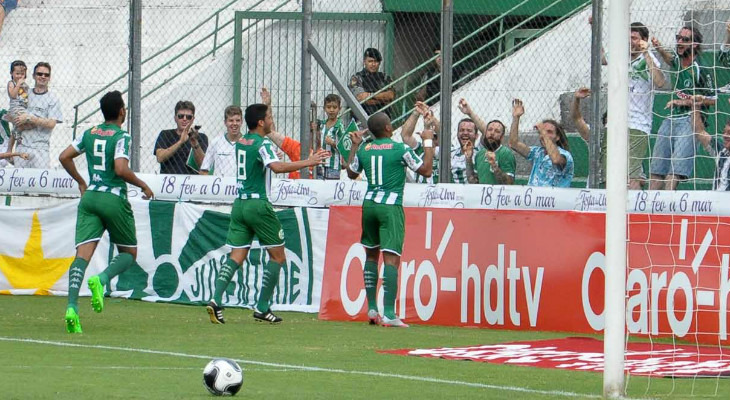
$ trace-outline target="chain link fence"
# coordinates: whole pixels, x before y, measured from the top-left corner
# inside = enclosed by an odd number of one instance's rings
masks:
[[[158,0],[142,2],[142,99],[140,143],[140,171],[151,173],[161,172],[155,146],[161,131],[177,129],[176,104],[184,99],[195,104],[195,121],[210,145],[226,135],[224,111],[228,105],[261,102],[261,87],[269,88],[278,132],[299,142],[309,134],[315,144],[322,143],[321,133],[301,132],[301,0],[218,0],[205,2]],[[507,128],[502,143],[506,144],[512,116],[512,99],[522,99],[526,111],[519,124],[520,139],[530,146],[540,144],[534,125],[548,118],[557,121],[565,130],[574,165],[573,187],[586,187],[590,157],[586,141],[581,138],[570,111],[575,91],[591,84],[591,8],[588,0],[517,0],[472,1],[456,0],[453,6],[451,141],[448,146],[458,149],[458,123],[470,112],[485,122],[498,120]],[[314,1],[311,41],[323,57],[326,67],[313,60],[311,71],[311,103],[306,119],[325,121],[324,99],[329,93],[342,96],[340,119],[346,127],[351,117],[347,103],[328,73],[345,86],[353,86],[352,79],[365,68],[363,57],[367,48],[377,49],[381,60],[377,69],[388,76],[394,92],[387,102],[366,100],[368,111],[387,109],[396,127],[401,127],[411,116],[417,101],[425,102],[436,117],[440,117],[440,74],[441,2],[408,0]],[[126,0],[44,2],[40,0],[26,0],[7,16],[0,38],[0,61],[8,67],[14,59],[24,60],[30,69],[41,60],[53,66],[50,89],[59,99],[63,116],[50,137],[50,167],[58,167],[57,156],[75,136],[101,121],[97,100],[108,90],[128,91],[130,2]],[[725,38],[729,7],[725,2],[690,0],[637,0],[632,2],[631,21],[641,21],[663,46],[674,50],[679,27],[692,20],[704,37],[700,59],[711,71],[715,86],[724,88],[728,83],[726,68],[718,54]],[[713,184],[715,165],[709,147],[695,142],[697,157],[692,157],[692,174],[678,188],[709,189]],[[659,57],[667,84],[654,90],[651,142],[668,113],[664,106],[671,100],[674,78],[668,64]],[[722,89],[716,106],[703,107],[704,131],[715,138],[725,125],[728,105]],[[531,164],[518,154],[514,182],[525,185],[530,174]],[[584,100],[580,108],[584,121],[593,122],[590,101]],[[181,145],[176,153],[186,164],[192,151],[189,145]],[[649,170],[651,149],[642,158],[645,173]],[[379,91],[366,88],[361,91],[375,98]],[[419,118],[414,131],[423,130],[423,121]],[[7,100],[1,100],[0,108],[8,108]],[[462,98],[470,107],[458,106]],[[602,85],[607,86],[604,66]]]

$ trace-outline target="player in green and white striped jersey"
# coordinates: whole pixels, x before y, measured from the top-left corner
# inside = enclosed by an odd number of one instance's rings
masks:
[[[395,304],[398,282],[398,270],[405,232],[405,221],[402,203],[405,180],[405,167],[427,177],[432,174],[433,148],[433,132],[427,129],[421,133],[425,154],[423,161],[407,144],[392,141],[393,127],[387,114],[381,112],[375,114],[368,119],[368,127],[376,140],[361,146],[363,132],[351,132],[352,148],[347,172],[351,179],[357,178],[360,172],[364,172],[368,185],[362,208],[362,228],[361,243],[365,247],[366,257],[364,268],[364,277],[368,306],[368,317],[372,325],[380,322],[384,326],[407,327],[395,314]],[[379,315],[376,302],[376,291],[378,275],[377,267],[381,249],[383,253],[384,269],[383,277],[384,309],[382,320]]]
[[[286,262],[284,243],[284,234],[280,223],[268,199],[270,187],[271,172],[278,173],[286,173],[321,164],[331,154],[321,148],[306,160],[287,163],[280,161],[274,149],[274,144],[265,136],[272,131],[273,119],[270,107],[264,104],[252,104],[245,109],[244,118],[249,130],[236,144],[238,198],[234,202],[226,243],[232,250],[216,278],[213,297],[206,307],[212,323],[219,324],[225,323],[223,316],[222,296],[237,269],[241,267],[248,254],[254,236],[258,238],[260,247],[267,249],[270,257],[269,261],[264,267],[261,290],[253,315],[254,319],[263,322],[278,323],[283,320],[272,313],[269,304],[274,289],[277,285],[280,271]]]
[[[73,143],[60,154],[59,159],[62,166],[77,183],[81,194],[76,221],[76,256],[69,269],[68,304],[65,317],[67,332],[72,333],[82,333],[78,312],[77,301],[80,288],[88,264],[104,231],[109,231],[110,242],[116,244],[119,253],[102,273],[89,278],[88,284],[92,294],[91,304],[95,312],[103,311],[104,286],[114,277],[120,274],[133,264],[137,253],[137,244],[134,219],[130,205],[127,199],[127,183],[140,187],[144,194],[143,199],[153,198],[152,190],[129,169],[129,147],[130,137],[121,127],[126,117],[126,109],[120,91],[113,91],[105,94],[100,101],[100,107],[105,119],[104,123],[91,128],[75,139]],[[85,152],[90,182],[89,186],[77,171],[73,160]]]

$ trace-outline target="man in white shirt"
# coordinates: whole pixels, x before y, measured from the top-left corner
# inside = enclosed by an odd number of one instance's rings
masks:
[[[50,92],[48,88],[51,76],[51,65],[45,62],[39,62],[34,68],[33,76],[35,81],[35,86],[29,95],[28,112],[13,119],[13,123],[21,133],[16,140],[16,151],[29,154],[29,159],[15,159],[15,167],[20,168],[50,168],[50,137],[57,123],[61,123],[63,119],[60,102],[54,93]]]
[[[241,132],[242,118],[242,111],[239,106],[227,106],[224,112],[224,117],[225,125],[227,130],[226,134],[215,139],[208,148],[202,163],[200,173],[204,175],[214,175],[223,177],[228,176],[236,177],[236,158],[235,153],[236,143],[242,136]]]

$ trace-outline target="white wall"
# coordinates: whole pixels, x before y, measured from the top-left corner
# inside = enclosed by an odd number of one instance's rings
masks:
[[[74,116],[73,106],[126,71],[128,67],[128,50],[129,0],[24,0],[6,19],[0,38],[0,67],[7,68],[14,59],[22,59],[31,67],[40,61],[48,61],[52,66],[51,89],[61,98],[64,122],[57,126],[51,139],[52,167],[59,167],[55,158],[71,141]],[[173,113],[174,105],[180,99],[192,100],[196,105],[197,122],[211,138],[224,133],[222,110],[232,101],[232,43],[178,77],[142,102],[142,169],[149,172],[157,171],[157,165],[152,154],[152,147],[160,130],[174,127]],[[214,24],[213,20],[200,28],[189,38],[179,43],[175,40],[229,2],[229,0],[148,0],[143,3],[142,43],[144,60],[166,46],[174,44],[170,54],[176,54],[212,31]],[[209,38],[198,48],[186,53],[155,76],[143,82],[143,94],[169,79],[194,60],[202,56],[213,47],[213,39]],[[381,10],[380,1],[374,0],[345,2],[329,0],[314,2],[314,12],[377,12]],[[255,4],[258,0],[239,0],[230,8],[221,14],[219,20],[221,24],[232,18],[234,10],[244,10]],[[163,64],[170,55],[160,57],[144,65],[143,74],[148,74]],[[254,11],[270,11],[286,0],[265,0]],[[99,100],[92,100],[80,109],[80,117],[95,112]],[[101,114],[97,112],[86,123],[79,126],[79,132],[101,121]],[[300,11],[301,2],[292,0],[278,11]],[[233,29],[232,24],[219,34],[218,42],[233,36]],[[123,90],[127,87],[125,79],[106,90]],[[7,108],[7,96],[0,96],[0,108]]]

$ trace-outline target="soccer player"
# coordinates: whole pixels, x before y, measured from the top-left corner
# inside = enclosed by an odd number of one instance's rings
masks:
[[[370,324],[381,324],[382,326],[409,327],[395,315],[395,304],[398,282],[398,271],[404,238],[405,220],[402,204],[403,192],[406,176],[404,166],[428,178],[432,174],[433,158],[433,131],[425,130],[420,134],[423,140],[424,156],[423,161],[407,144],[392,141],[393,129],[390,119],[385,113],[379,112],[368,118],[368,128],[375,137],[374,141],[359,148],[362,141],[362,132],[350,132],[352,143],[347,172],[350,179],[356,179],[363,170],[368,182],[368,186],[362,208],[362,226],[361,243],[365,247],[366,257],[364,268],[364,279],[368,305],[368,317]],[[378,276],[378,265],[381,249],[383,253],[384,269],[383,287],[384,293],[384,309],[382,320],[379,315],[376,302],[376,292]]]
[[[88,284],[92,294],[91,304],[94,311],[103,312],[104,286],[108,284],[112,278],[120,274],[133,264],[137,255],[135,223],[131,207],[127,199],[127,183],[140,187],[144,194],[143,199],[150,199],[154,196],[150,188],[129,169],[129,161],[130,135],[120,128],[126,119],[126,110],[122,95],[119,91],[112,91],[105,94],[100,101],[100,106],[105,122],[88,129],[60,154],[59,161],[66,171],[78,184],[81,196],[78,208],[76,226],[76,256],[69,269],[68,303],[65,316],[66,328],[69,333],[81,333],[82,329],[79,317],[77,303],[79,291],[86,268],[105,230],[109,232],[110,241],[117,245],[118,254],[101,274],[89,277]],[[78,173],[73,160],[82,153],[86,154],[90,182],[89,186]]]
[[[249,130],[236,144],[238,198],[234,202],[226,243],[232,250],[216,278],[213,298],[206,306],[212,323],[219,324],[225,323],[223,315],[222,296],[234,274],[246,258],[254,236],[258,238],[261,247],[267,249],[270,259],[263,268],[262,287],[253,315],[254,319],[263,322],[278,323],[283,320],[271,312],[269,303],[274,289],[278,282],[280,270],[286,263],[284,243],[284,234],[280,223],[268,199],[270,180],[270,172],[285,173],[320,164],[331,154],[321,149],[314,153],[306,160],[287,163],[279,160],[274,150],[274,145],[266,136],[272,129],[273,119],[270,107],[264,104],[252,104],[246,108],[244,118]]]

